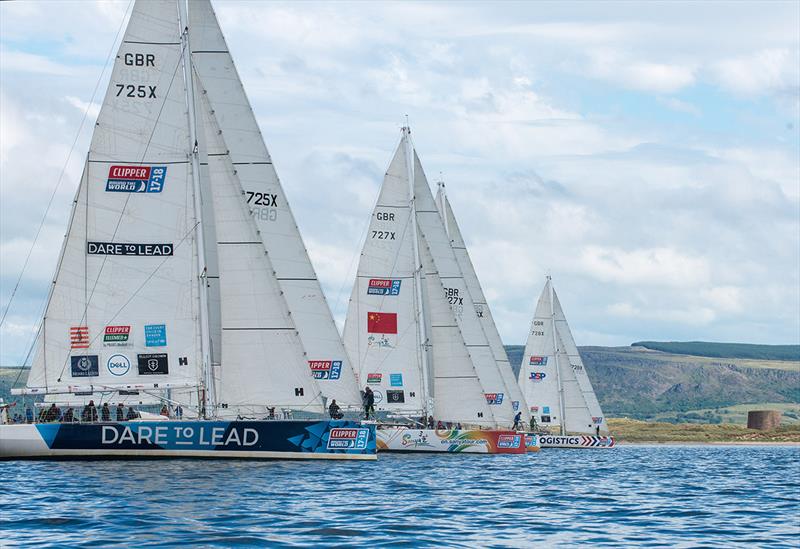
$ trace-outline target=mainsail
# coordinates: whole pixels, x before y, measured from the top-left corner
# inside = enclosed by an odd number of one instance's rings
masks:
[[[450,239],[451,245],[466,284],[468,294],[473,302],[475,314],[479,320],[487,339],[503,381],[504,386],[511,401],[514,412],[520,411],[525,424],[530,420],[530,412],[513,372],[500,336],[467,249],[454,213],[445,192],[444,183],[439,182],[436,198],[436,204],[444,223],[445,229]]]
[[[345,344],[360,372],[360,377],[373,386],[380,408],[404,414],[424,413],[446,422],[497,426],[499,420],[507,424],[512,419],[490,407],[486,376],[491,385],[491,374],[478,369],[481,351],[470,345],[451,304],[459,273],[421,165],[409,142],[408,129],[404,128],[402,138],[385,177],[372,217],[349,306],[344,333]]]
[[[163,398],[203,404],[198,410],[206,415],[260,415],[277,408],[322,413],[323,393],[309,366],[300,330],[314,331],[294,314],[292,294],[282,283],[280,261],[286,262],[284,239],[262,231],[246,195],[262,181],[280,187],[208,0],[187,2],[172,0],[136,1],[112,72],[111,81],[99,115],[36,347],[36,353],[25,393],[47,393],[48,400],[76,402],[115,391],[121,402],[126,392],[138,391],[141,403]],[[290,219],[292,230],[282,230],[302,248],[291,257],[319,288],[287,205],[282,212]],[[341,395],[356,392],[354,377],[342,372]],[[325,304],[320,291],[317,299],[307,295],[309,302]],[[347,360],[340,342],[341,364]],[[306,313],[314,307],[296,307]]]
[[[578,433],[595,434],[599,425],[601,434],[609,432],[606,423],[573,339],[549,276],[538,302],[527,341],[519,374],[519,384],[532,415],[541,426],[557,430],[562,433]]]

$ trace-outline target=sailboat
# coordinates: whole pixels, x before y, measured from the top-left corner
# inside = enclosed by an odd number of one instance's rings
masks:
[[[99,423],[91,410],[82,421],[0,425],[0,458],[119,457],[195,457],[329,459],[376,459],[375,425],[323,418],[328,398],[355,405],[360,401],[356,377],[339,337],[209,0],[136,0],[119,49],[73,205],[69,225],[37,339],[27,386],[14,392],[24,395],[45,395],[46,402],[77,408],[90,399],[142,404],[163,403],[162,417],[141,411],[130,421],[117,421],[102,411]]]
[[[539,427],[538,442],[541,447],[594,448],[609,448],[615,446],[614,438],[610,436],[607,423],[593,389],[549,275],[539,298],[525,348],[518,380],[533,417]]]
[[[528,425],[531,417],[530,412],[519,385],[515,377],[493,317],[470,257],[455,215],[446,193],[444,181],[438,181],[437,186],[436,204],[441,217],[452,248],[463,276],[467,291],[474,306],[475,315],[478,319],[482,327],[498,369],[502,378],[506,393],[510,397],[513,411],[521,413],[521,421]],[[526,438],[526,446],[529,451],[539,451],[536,436],[528,434]]]
[[[378,450],[394,451],[493,453],[525,453],[522,436],[510,430],[513,420],[512,404],[504,398],[502,380],[479,323],[422,167],[410,140],[410,128],[406,126],[384,179],[372,216],[361,255],[344,328],[345,346],[359,373],[374,395],[376,406],[384,422],[378,433]]]

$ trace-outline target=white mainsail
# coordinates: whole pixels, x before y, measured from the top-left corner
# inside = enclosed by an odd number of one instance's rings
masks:
[[[54,279],[27,385],[29,389],[57,393],[72,393],[75,387],[115,387],[135,384],[152,387],[197,385],[199,376],[197,276],[194,249],[195,218],[192,205],[191,168],[186,154],[191,150],[186,118],[177,5],[173,0],[159,0],[135,5],[114,66],[74,204],[70,224]]]
[[[467,249],[461,232],[452,208],[444,190],[444,183],[440,183],[436,197],[436,204],[442,218],[460,269],[463,275],[469,295],[473,302],[475,313],[484,331],[511,401],[514,412],[522,411],[522,418],[526,425],[530,418],[530,411],[515,378],[506,352]]]
[[[197,63],[222,37],[208,1],[189,2],[190,18],[183,0],[136,0],[98,119],[48,303],[25,393],[46,393],[49,401],[79,403],[98,394],[101,400],[116,392],[115,401],[150,403],[163,399],[198,404],[203,415],[261,415],[271,408],[323,412],[322,392],[311,372],[298,328],[261,231],[246,200],[242,172],[263,163],[248,157],[249,151],[268,159],[260,134],[247,125],[255,124],[226,48],[221,63]],[[242,103],[248,110],[244,131],[237,131],[236,123]],[[196,44],[189,40],[191,26],[197,26]],[[231,73],[237,88],[230,91]],[[178,21],[190,22],[183,30]],[[219,79],[216,70],[228,73]]]
[[[542,427],[558,430],[562,433],[578,433],[595,434],[598,424],[603,434],[608,432],[606,425],[579,354],[552,286],[549,276],[538,301],[522,360],[518,381],[532,415]]]
[[[305,371],[313,373],[324,396],[341,404],[360,405],[361,401],[356,377],[295,221],[224,38],[209,0],[194,0],[191,5],[192,50],[194,65],[225,145],[217,154],[226,156],[243,191],[242,198],[256,222],[265,248],[306,353]]]
[[[361,378],[374,385],[379,407],[401,413],[426,413],[446,422],[497,426],[497,414],[487,402],[486,387],[476,364],[475,353],[465,339],[446,292],[450,286],[455,259],[447,257],[442,244],[449,250],[449,242],[443,232],[436,208],[419,161],[410,144],[406,128],[385,177],[363,249],[345,324],[345,345],[359,369]],[[425,235],[427,231],[440,241],[434,242]],[[437,254],[446,257],[441,261],[445,269],[437,262]],[[445,284],[443,272],[450,277]]]

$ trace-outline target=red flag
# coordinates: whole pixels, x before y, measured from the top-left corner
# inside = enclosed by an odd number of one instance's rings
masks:
[[[368,312],[367,333],[397,334],[397,313],[373,312]]]

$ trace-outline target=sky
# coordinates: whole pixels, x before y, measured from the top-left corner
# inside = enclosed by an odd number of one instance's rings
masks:
[[[414,142],[431,184],[442,178],[505,344],[523,344],[546,276],[551,275],[578,345],[627,345],[636,340],[702,340],[779,344],[800,343],[800,2],[491,2],[364,2],[296,3],[216,0],[214,6],[252,106],[335,317],[342,326],[367,224],[384,174],[408,114]],[[107,63],[130,2],[0,2],[0,313],[21,280],[0,330],[0,366],[24,363],[43,309],[99,106],[110,76]]]

